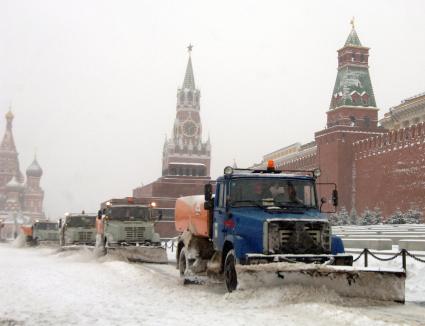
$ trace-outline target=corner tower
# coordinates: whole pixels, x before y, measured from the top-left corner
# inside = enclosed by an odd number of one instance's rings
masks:
[[[343,47],[338,50],[338,71],[327,116],[327,128],[338,125],[368,128],[376,128],[378,120],[376,102],[369,72],[369,48],[362,45],[355,29],[354,22],[352,19],[352,29]]]
[[[200,117],[200,99],[201,95],[200,90],[196,88],[191,56],[193,46],[189,44],[188,49],[189,56],[182,87],[177,90],[177,97],[176,114],[171,138],[165,140],[163,151],[162,176],[183,176],[206,177],[210,176],[210,161],[211,147],[209,139],[204,143],[202,139],[202,125]]]
[[[356,177],[356,172],[354,162],[353,143],[359,140],[382,134],[385,131],[377,126],[378,118],[378,110],[369,72],[369,48],[362,45],[358,36],[352,19],[352,27],[344,46],[338,50],[338,70],[329,108],[327,112],[327,125],[325,129],[314,134],[317,147],[317,155],[318,165],[322,171],[320,182],[336,183],[339,190],[340,207],[344,207],[348,210],[355,206],[356,190],[354,186]]]

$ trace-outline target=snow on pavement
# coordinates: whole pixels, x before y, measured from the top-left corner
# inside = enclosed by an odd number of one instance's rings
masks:
[[[323,289],[311,289],[298,286],[279,288],[245,290],[227,294],[222,284],[211,283],[204,285],[182,286],[178,276],[178,272],[173,265],[132,264],[109,257],[93,259],[90,252],[55,253],[53,249],[33,248],[14,248],[1,244],[0,249],[0,325],[186,325],[282,325],[420,325],[425,314],[425,308],[415,304],[398,305],[394,304],[378,304],[360,300],[344,299]],[[422,290],[422,294],[417,293],[415,298],[424,300],[425,295]],[[416,276],[424,283],[423,269],[421,276],[419,272]]]

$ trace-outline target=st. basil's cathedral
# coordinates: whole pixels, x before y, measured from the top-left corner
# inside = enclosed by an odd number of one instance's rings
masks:
[[[6,121],[6,127],[2,141],[0,145],[0,220],[4,226],[0,231],[2,234],[2,238],[14,238],[18,230],[19,225],[25,224],[29,224],[35,220],[44,218],[43,206],[44,192],[40,186],[40,182],[43,172],[35,156],[33,161],[26,170],[26,178],[21,171],[17,151],[13,135],[13,125],[14,115],[10,109],[5,115]]]

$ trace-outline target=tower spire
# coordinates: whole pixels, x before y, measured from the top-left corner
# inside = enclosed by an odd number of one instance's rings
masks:
[[[9,107],[9,111],[5,114],[6,121],[6,130],[2,141],[0,145],[0,149],[16,152],[16,149],[13,136],[12,129],[12,124],[14,117],[14,116],[11,110],[11,107]]]
[[[195,88],[195,81],[193,71],[192,63],[191,58],[191,54],[193,47],[192,43],[191,45],[190,43],[188,47],[187,47],[189,55],[188,63],[187,66],[184,80],[182,89],[190,89],[194,90]]]
[[[355,27],[355,20],[353,16],[352,19],[351,18],[350,23],[352,27],[351,31],[346,41],[344,46],[357,46],[362,47],[362,45],[357,34]]]

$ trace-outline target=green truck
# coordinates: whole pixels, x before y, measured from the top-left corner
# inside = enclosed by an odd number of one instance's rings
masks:
[[[61,248],[66,249],[71,248],[76,248],[84,246],[95,246],[96,238],[96,214],[85,214],[83,210],[83,212],[79,214],[65,214],[64,220],[60,219],[59,221],[60,235],[59,239]]]
[[[159,234],[155,232],[155,222],[162,218],[154,209],[155,203],[148,204],[142,203],[139,199],[131,197],[120,199],[112,199],[101,204],[101,210],[96,221],[97,239],[96,244],[97,252],[104,252],[118,255],[132,261],[137,261],[155,263],[168,263],[166,251],[161,245],[161,240]]]
[[[21,226],[21,230],[25,237],[25,243],[30,246],[44,245],[48,246],[51,245],[55,246],[59,244],[59,238],[58,223],[54,221],[45,220],[41,221],[37,219],[32,225],[28,226]]]

